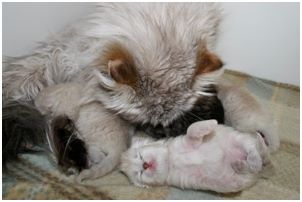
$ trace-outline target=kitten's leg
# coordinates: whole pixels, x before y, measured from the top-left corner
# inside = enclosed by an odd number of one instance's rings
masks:
[[[255,134],[259,132],[263,135],[268,146],[271,152],[273,152],[277,150],[279,146],[279,139],[274,122],[272,118],[269,114],[251,94],[244,89],[238,86],[234,86],[221,82],[218,86],[218,96],[222,103],[225,111],[225,123],[231,126],[237,130],[243,132],[251,133]]]
[[[86,170],[83,170],[77,178],[77,181],[81,181],[88,178],[92,179],[100,177],[108,173],[114,169],[119,163],[122,153],[127,149],[127,145],[129,128],[128,124],[104,108],[102,104],[95,102],[82,106],[79,113],[79,117],[76,123],[78,129],[83,136],[83,138],[88,147],[89,159],[96,162],[92,167]],[[107,155],[103,160],[102,157],[105,151]]]

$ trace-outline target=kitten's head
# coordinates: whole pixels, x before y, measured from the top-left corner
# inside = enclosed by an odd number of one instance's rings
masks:
[[[120,167],[121,171],[125,173],[134,184],[139,185],[163,185],[166,181],[168,173],[168,167],[167,158],[168,152],[166,147],[159,143],[147,143],[150,141],[136,141],[129,150],[124,153],[121,158],[121,163]]]
[[[221,74],[222,63],[216,55],[208,51],[204,43],[200,43],[184,50],[173,46],[163,46],[163,48],[159,48],[156,54],[150,50],[141,51],[131,50],[124,45],[117,43],[110,44],[102,56],[101,63],[99,61],[97,74],[99,82],[99,87],[103,90],[102,94],[95,95],[104,103],[105,107],[114,111],[124,118],[133,123],[150,123],[154,125],[160,124],[166,126],[187,111],[191,109],[199,97],[207,95],[207,90],[216,80]]]

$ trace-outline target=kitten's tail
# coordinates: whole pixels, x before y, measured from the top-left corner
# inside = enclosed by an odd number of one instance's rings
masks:
[[[47,127],[47,123],[45,118],[34,106],[29,103],[14,101],[9,101],[5,103],[2,109],[2,118],[3,129],[2,144],[2,163],[4,167],[10,161],[17,160],[20,153],[23,153],[27,151],[35,151],[34,147],[38,145],[45,145],[46,141]]]

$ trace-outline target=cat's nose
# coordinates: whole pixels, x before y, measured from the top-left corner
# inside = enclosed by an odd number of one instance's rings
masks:
[[[144,170],[148,169],[151,165],[146,162],[143,163],[143,168]]]

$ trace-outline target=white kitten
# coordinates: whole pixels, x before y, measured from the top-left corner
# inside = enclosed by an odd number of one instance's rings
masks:
[[[185,188],[193,189],[210,190],[223,193],[230,192],[237,192],[250,186],[256,181],[257,177],[263,166],[269,162],[269,153],[263,139],[260,135],[242,134],[229,127],[218,125],[215,120],[210,120],[193,123],[187,130],[187,135],[177,137],[173,139],[154,141],[147,139],[139,140],[135,139],[130,149],[122,155],[121,164],[121,169],[130,179],[134,184],[139,186],[158,185],[170,185]]]
[[[88,157],[88,169],[82,171],[77,178],[78,181],[88,178],[93,179],[104,175],[113,170],[118,165],[121,155],[127,148],[129,125],[112,113],[105,109],[101,103],[86,99],[87,93],[81,84],[69,83],[71,84],[62,84],[49,87],[43,90],[37,97],[35,104],[42,114],[52,117],[56,117],[62,115],[66,115],[73,121],[77,131],[78,138],[84,141],[87,147]],[[52,139],[51,134],[50,135],[50,139]]]

